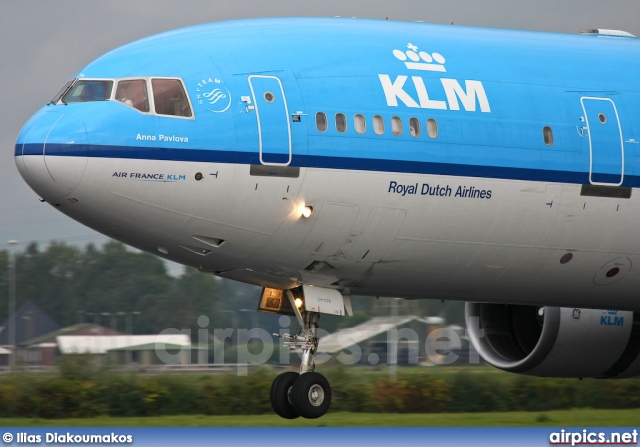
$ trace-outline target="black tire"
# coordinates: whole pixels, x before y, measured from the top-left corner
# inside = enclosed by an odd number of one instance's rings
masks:
[[[305,418],[313,419],[321,417],[328,411],[331,401],[331,389],[329,383],[325,377],[318,373],[312,372],[308,372],[300,375],[293,385],[291,392],[291,403],[296,413]]]
[[[271,405],[276,414],[286,419],[294,419],[299,417],[299,415],[295,410],[290,402],[290,391],[293,385],[298,378],[300,374],[290,371],[282,373],[276,377],[272,384],[270,393]]]

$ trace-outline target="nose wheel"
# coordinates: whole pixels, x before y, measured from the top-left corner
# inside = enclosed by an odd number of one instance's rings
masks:
[[[293,384],[291,392],[291,402],[293,407],[302,417],[312,419],[318,418],[322,416],[328,411],[331,401],[331,389],[328,381],[323,375],[313,372],[300,375]]]
[[[278,375],[272,384],[270,393],[271,405],[276,414],[286,419],[294,419],[299,417],[300,413],[295,410],[291,402],[291,393],[294,382],[300,377],[297,373],[289,371]]]
[[[276,413],[283,418],[288,419],[294,419],[300,416],[310,419],[318,418],[324,415],[329,409],[332,395],[330,386],[328,381],[322,374],[311,372],[299,375],[294,372],[285,372],[276,377],[272,385],[270,394],[272,407]]]

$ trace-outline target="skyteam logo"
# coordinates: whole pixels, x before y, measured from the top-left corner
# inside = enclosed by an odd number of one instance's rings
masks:
[[[195,96],[198,104],[201,105],[206,105],[208,110],[215,113],[222,113],[227,111],[231,105],[231,95],[228,89],[224,87],[223,83],[220,79],[204,78],[197,85]]]
[[[431,77],[424,78],[416,74],[410,77],[411,82],[408,75],[398,75],[393,80],[389,74],[378,74],[385,96],[387,105],[391,107],[398,107],[400,102],[410,108],[416,108],[442,110],[464,110],[468,112],[475,112],[479,110],[486,113],[491,113],[489,101],[482,82],[478,80],[464,80],[464,87],[458,80],[450,78],[435,79]],[[394,49],[392,53],[396,60],[403,62],[406,69],[418,72],[433,72],[446,73],[446,59],[441,53],[423,51],[416,45],[408,42],[406,50]]]

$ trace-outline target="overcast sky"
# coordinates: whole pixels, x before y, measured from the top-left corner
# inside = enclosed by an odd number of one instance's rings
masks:
[[[107,239],[73,221],[46,204],[42,204],[18,174],[13,158],[15,139],[22,126],[35,111],[50,100],[72,75],[101,54],[131,41],[163,31],[196,24],[242,18],[289,16],[333,16],[374,18],[394,20],[416,20],[434,23],[575,33],[587,28],[621,29],[640,36],[639,0],[417,0],[286,0],[152,0],[84,1],[0,0],[0,82],[3,98],[0,110],[0,249],[4,248],[8,240],[19,240],[22,246],[30,241],[39,241],[43,248],[51,240],[82,243],[89,242],[100,244]]]

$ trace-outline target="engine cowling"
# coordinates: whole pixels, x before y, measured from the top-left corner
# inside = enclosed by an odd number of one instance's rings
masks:
[[[536,376],[563,377],[627,378],[640,375],[640,312],[601,310],[479,303],[466,303],[465,314],[468,334],[471,342],[482,357],[492,366],[511,372]]]

